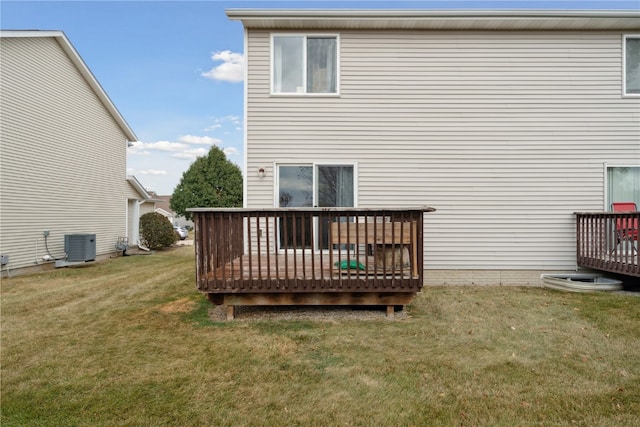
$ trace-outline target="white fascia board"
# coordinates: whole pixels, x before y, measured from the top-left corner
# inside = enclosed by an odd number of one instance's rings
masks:
[[[132,186],[142,197],[145,201],[154,201],[152,202],[158,201],[160,201],[152,198],[152,197],[147,191],[142,184],[138,181],[136,177],[132,175],[128,175],[126,179]]]
[[[578,10],[574,11],[566,10],[411,10],[392,9],[388,10],[348,9],[230,9],[225,12],[230,20],[240,20],[246,28],[279,29],[370,29],[425,29],[444,30],[448,29],[515,30],[591,30],[627,30],[640,27],[640,10]]]

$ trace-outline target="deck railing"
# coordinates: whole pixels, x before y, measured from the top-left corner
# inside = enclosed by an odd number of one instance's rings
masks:
[[[201,292],[211,294],[266,294],[336,292],[418,292],[423,285],[423,216],[433,208],[395,209],[320,208],[222,209],[197,208],[190,211],[194,214],[195,232],[197,287]]]
[[[640,221],[640,212],[632,212],[616,213],[608,212],[606,213],[576,213],[577,262],[579,266],[631,276],[640,276],[640,252],[638,248],[638,225]]]

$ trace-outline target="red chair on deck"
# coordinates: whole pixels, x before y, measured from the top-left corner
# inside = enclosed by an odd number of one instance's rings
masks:
[[[635,250],[634,241],[638,241],[639,227],[637,218],[632,218],[616,218],[616,245],[620,244],[623,241],[629,241],[633,252]],[[637,212],[637,205],[633,202],[616,202],[612,204],[612,211],[617,213],[628,212]]]

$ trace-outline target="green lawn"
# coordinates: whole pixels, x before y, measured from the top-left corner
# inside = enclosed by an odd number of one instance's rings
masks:
[[[382,316],[375,319],[289,320],[275,319],[214,322],[207,316],[211,305],[195,289],[193,247],[183,247],[149,256],[124,257],[76,268],[3,279],[1,287],[1,426],[297,426],[549,425],[618,426],[640,425],[640,298],[628,295],[563,293],[539,288],[493,287],[428,287],[407,310],[409,314],[390,321]]]

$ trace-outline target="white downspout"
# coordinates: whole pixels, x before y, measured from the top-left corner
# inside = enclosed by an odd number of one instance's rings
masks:
[[[140,250],[149,251],[150,249],[142,245],[139,240],[140,230],[139,231],[140,213],[140,206],[147,201],[145,199],[141,200],[137,200],[134,206],[134,216],[135,220],[133,222],[133,234],[135,241],[135,243]]]
[[[138,245],[139,240],[139,227],[140,205],[141,205],[140,201],[136,200],[133,206],[132,220],[132,224],[131,239],[134,240],[130,243]]]

